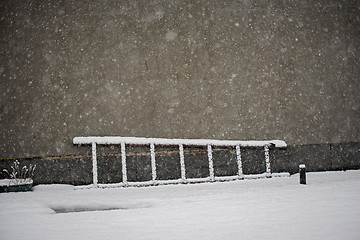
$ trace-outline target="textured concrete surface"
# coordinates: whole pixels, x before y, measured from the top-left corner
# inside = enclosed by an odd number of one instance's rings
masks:
[[[188,0],[160,1],[155,0],[97,1],[15,1],[6,0],[0,2],[0,129],[0,158],[61,156],[87,154],[85,150],[72,145],[71,141],[74,136],[105,135],[173,138],[200,138],[254,140],[271,139],[282,139],[291,145],[326,143],[360,142],[360,61],[360,2],[355,0],[305,1],[228,1],[208,0],[192,1]]]
[[[272,172],[284,172],[297,173],[299,170],[299,164],[306,164],[307,171],[328,171],[339,170],[360,169],[360,142],[352,142],[341,144],[325,144],[290,146],[285,149],[270,149],[270,159]],[[80,185],[88,184],[92,183],[92,164],[91,155],[86,156],[71,156],[60,158],[46,158],[18,159],[21,165],[37,164],[37,168],[35,173],[34,182],[36,184],[62,183]],[[118,183],[122,181],[122,172],[121,155],[119,149],[108,147],[104,147],[98,149],[98,177],[99,183]],[[152,178],[150,152],[148,148],[134,147],[127,149],[127,173],[128,181],[134,182],[138,181],[150,181]],[[169,148],[160,149],[156,147],[156,160],[157,180],[181,179],[179,154],[178,150]],[[185,146],[184,151],[186,174],[186,178],[203,178],[209,176],[209,168],[206,148],[186,148]],[[235,149],[218,149],[214,148],[213,154],[214,170],[215,176],[233,176],[237,175],[237,169]],[[256,174],[265,172],[264,150],[261,148],[242,148],[241,153],[244,174]],[[5,168],[9,169],[14,159],[0,160],[0,170]],[[0,178],[4,178],[5,174],[0,171]],[[83,146],[83,148],[91,148]]]

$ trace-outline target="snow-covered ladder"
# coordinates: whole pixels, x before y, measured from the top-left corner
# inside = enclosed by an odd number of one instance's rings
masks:
[[[72,142],[79,145],[86,144],[91,144],[92,148],[92,157],[93,187],[129,186],[133,185],[138,186],[178,183],[216,181],[243,179],[247,177],[243,174],[241,156],[240,151],[241,147],[263,147],[265,152],[265,162],[266,164],[265,177],[270,177],[272,176],[270,164],[269,151],[270,147],[283,148],[287,146],[285,142],[281,140],[261,141],[249,141],[227,140],[194,139],[175,139],[153,138],[123,137],[118,137],[113,136],[109,137],[75,137]],[[122,183],[116,184],[98,184],[97,159],[97,145],[120,145],[121,149],[122,169]],[[140,183],[132,182],[128,182],[127,176],[126,159],[126,144],[133,145],[148,145],[150,148],[152,175],[152,181]],[[175,180],[157,180],[155,153],[155,145],[178,145],[179,149],[181,174],[181,179]],[[207,146],[208,159],[209,165],[209,177],[204,179],[186,179],[186,173],[184,155],[184,146]],[[238,172],[237,176],[229,177],[215,177],[213,164],[212,149],[213,146],[230,146],[235,147],[237,160]]]

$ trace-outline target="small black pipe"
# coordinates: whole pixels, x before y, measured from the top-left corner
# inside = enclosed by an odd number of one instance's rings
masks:
[[[300,180],[300,184],[306,184],[306,168],[305,164],[301,164],[302,165],[299,165]]]

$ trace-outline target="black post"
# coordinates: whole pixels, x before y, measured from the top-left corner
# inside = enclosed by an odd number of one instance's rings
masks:
[[[306,168],[305,164],[301,164],[302,165],[299,165],[300,180],[300,184],[306,184]]]

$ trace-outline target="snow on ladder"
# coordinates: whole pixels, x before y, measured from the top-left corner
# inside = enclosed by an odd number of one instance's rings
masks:
[[[147,186],[152,185],[166,184],[185,183],[208,182],[234,180],[239,179],[254,178],[254,176],[243,174],[241,155],[241,147],[263,147],[265,154],[265,164],[266,168],[264,173],[259,177],[272,177],[270,162],[269,151],[270,147],[282,148],[286,148],[286,144],[283,140],[260,141],[217,140],[203,139],[176,139],[154,138],[122,137],[75,137],[73,140],[73,144],[84,145],[91,145],[92,149],[92,157],[93,187]],[[97,145],[120,145],[121,149],[122,177],[122,183],[114,184],[99,184],[98,181],[97,158]],[[139,183],[135,182],[128,182],[127,176],[126,159],[126,144],[131,145],[148,145],[150,149],[152,179],[151,181]],[[156,162],[155,155],[155,145],[178,145],[179,147],[180,164],[181,178],[177,180],[157,180]],[[209,170],[209,178],[187,179],[186,176],[186,172],[184,156],[184,145],[189,146],[205,146],[207,147]],[[236,151],[236,159],[238,168],[238,172],[237,176],[221,177],[215,177],[214,171],[212,149],[213,146],[222,146],[235,147]],[[285,174],[276,174],[281,176]]]

